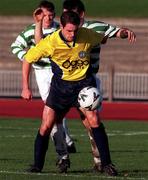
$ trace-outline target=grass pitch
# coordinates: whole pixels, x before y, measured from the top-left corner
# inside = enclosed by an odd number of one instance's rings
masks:
[[[111,154],[113,163],[116,165],[119,171],[119,176],[115,178],[108,177],[103,174],[95,173],[92,170],[93,163],[90,145],[89,142],[86,131],[83,126],[79,120],[69,120],[68,125],[70,132],[75,142],[77,149],[77,154],[70,154],[71,163],[71,167],[67,174],[58,174],[55,164],[56,160],[56,155],[54,147],[52,141],[50,141],[49,147],[46,158],[46,162],[42,173],[36,174],[30,174],[25,172],[25,169],[27,169],[29,164],[33,163],[33,149],[34,141],[40,122],[39,120],[23,119],[1,118],[0,121],[0,179],[5,180],[30,180],[34,179],[39,180],[44,180],[48,179],[53,180],[83,180],[114,179],[125,179],[134,180],[139,179],[144,180],[148,179],[148,122],[126,121],[104,121],[104,122],[109,139]]]

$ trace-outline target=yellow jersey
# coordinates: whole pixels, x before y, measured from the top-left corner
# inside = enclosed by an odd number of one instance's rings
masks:
[[[37,62],[40,58],[45,57],[50,57],[53,74],[63,80],[72,81],[77,81],[81,80],[85,78],[87,74],[87,71],[90,65],[90,52],[92,48],[96,45],[100,44],[104,36],[104,34],[97,33],[94,31],[89,29],[83,28],[79,28],[77,33],[76,38],[73,42],[68,42],[64,40],[61,36],[61,30],[59,30],[50,35],[43,39],[34,47],[28,50],[27,54],[25,56],[25,60],[30,63],[32,63]]]

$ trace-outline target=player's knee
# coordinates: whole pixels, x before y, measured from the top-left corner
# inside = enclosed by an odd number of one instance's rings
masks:
[[[41,125],[40,129],[40,133],[42,136],[49,135],[51,131],[51,127],[47,126],[49,125],[43,124],[45,125]]]
[[[90,122],[90,126],[91,128],[95,128],[99,127],[99,123],[95,120],[91,120]]]
[[[88,118],[86,118],[82,120],[83,124],[85,127],[85,128],[89,130],[90,128],[91,130],[91,127],[87,119]]]

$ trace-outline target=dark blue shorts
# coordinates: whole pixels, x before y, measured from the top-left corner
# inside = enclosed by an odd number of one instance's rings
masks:
[[[78,95],[81,89],[85,88],[83,87],[91,86],[96,87],[96,81],[94,77],[92,76],[90,76],[82,80],[78,81],[67,81],[59,79],[54,76],[53,76],[51,84],[51,87],[50,92],[47,98],[46,105],[51,108],[55,110],[56,112],[60,112],[61,111],[66,113],[67,112],[68,112],[71,107],[79,107],[78,100]]]

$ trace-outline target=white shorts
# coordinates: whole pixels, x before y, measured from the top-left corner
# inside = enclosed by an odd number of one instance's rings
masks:
[[[45,102],[49,93],[50,89],[51,80],[53,75],[51,68],[44,68],[42,69],[34,69],[35,73],[36,80],[39,90],[40,95],[43,101]]]

